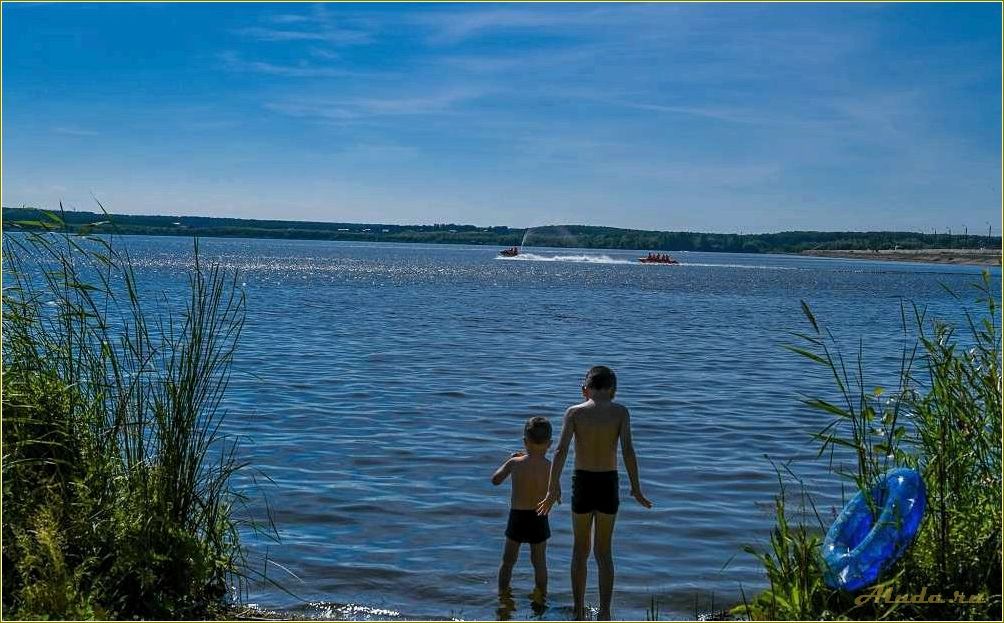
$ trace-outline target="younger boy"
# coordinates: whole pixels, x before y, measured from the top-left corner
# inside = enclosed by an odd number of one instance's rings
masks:
[[[618,441],[630,483],[632,497],[646,509],[653,505],[641,492],[636,457],[632,440],[628,409],[613,401],[616,391],[616,376],[610,368],[597,365],[588,371],[581,391],[586,401],[566,410],[563,426],[550,475],[548,492],[537,505],[538,513],[546,515],[556,501],[560,501],[560,478],[571,441],[575,440],[575,471],[572,483],[572,504],[574,540],[571,573],[575,620],[585,620],[584,596],[587,573],[586,565],[592,539],[592,550],[598,566],[600,604],[597,620],[610,620],[614,573],[612,550],[612,534],[619,505],[617,462]]]
[[[535,576],[535,598],[542,600],[547,590],[546,541],[550,536],[548,517],[537,514],[536,507],[538,502],[547,492],[551,463],[546,457],[546,453],[551,444],[552,428],[546,417],[531,417],[525,424],[523,441],[526,452],[516,452],[492,475],[492,484],[499,485],[512,475],[511,508],[505,533],[507,538],[498,577],[499,594],[504,596],[509,594],[512,569],[517,560],[521,543],[530,543],[530,554]]]

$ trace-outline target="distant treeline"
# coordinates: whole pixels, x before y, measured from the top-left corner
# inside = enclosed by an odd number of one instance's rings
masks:
[[[956,233],[882,232],[841,232],[795,231],[765,234],[666,232],[579,225],[534,227],[528,231],[504,226],[486,227],[453,224],[407,225],[341,223],[179,216],[114,215],[80,211],[65,211],[57,214],[63,227],[72,231],[104,232],[122,234],[265,238],[490,245],[507,246],[520,244],[526,235],[527,246],[576,247],[584,248],[763,253],[795,253],[807,250],[856,250],[1001,247],[1001,237]],[[39,209],[3,207],[3,230],[55,227],[57,221]]]

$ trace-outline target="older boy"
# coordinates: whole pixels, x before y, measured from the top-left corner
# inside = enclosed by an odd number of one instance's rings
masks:
[[[636,457],[632,440],[628,408],[612,401],[616,392],[616,376],[612,370],[604,366],[595,366],[588,371],[582,390],[585,401],[566,410],[561,434],[550,473],[548,492],[537,505],[538,513],[545,516],[560,498],[560,478],[571,441],[575,439],[575,471],[572,484],[572,505],[574,542],[571,571],[575,618],[582,621],[585,617],[585,588],[587,576],[587,562],[591,538],[595,541],[592,548],[598,569],[600,603],[597,619],[610,620],[614,573],[612,550],[612,534],[619,505],[617,462],[617,445],[619,440],[626,470],[630,481],[632,497],[646,509],[653,505],[641,492]]]
[[[524,426],[524,445],[526,452],[516,452],[492,475],[492,484],[499,485],[510,475],[512,476],[511,507],[506,532],[507,538],[498,577],[499,596],[509,595],[512,569],[517,560],[521,544],[528,543],[535,576],[535,600],[543,600],[547,590],[546,541],[550,536],[549,520],[536,512],[537,503],[547,492],[551,462],[545,457],[552,440],[552,426],[546,418],[537,416],[529,419]]]

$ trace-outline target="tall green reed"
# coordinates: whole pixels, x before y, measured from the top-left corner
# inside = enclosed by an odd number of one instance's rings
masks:
[[[854,483],[856,490],[869,492],[886,470],[898,466],[914,467],[921,472],[928,491],[927,515],[909,551],[878,583],[900,594],[931,593],[985,595],[985,602],[974,604],[921,604],[855,603],[852,595],[827,588],[822,583],[823,563],[819,546],[826,527],[817,517],[817,525],[789,523],[783,484],[775,503],[776,526],[766,549],[746,548],[762,562],[771,587],[735,611],[753,618],[795,620],[830,618],[885,618],[928,619],[1001,618],[1001,359],[1000,306],[986,271],[975,285],[975,309],[954,292],[966,321],[961,328],[940,319],[928,320],[925,308],[904,304],[899,308],[904,341],[897,372],[898,386],[892,393],[866,383],[863,349],[860,341],[856,360],[849,366],[833,333],[822,327],[806,303],[801,306],[811,331],[794,334],[801,343],[787,348],[822,368],[832,378],[836,398],[803,397],[803,404],[832,418],[815,436],[820,456],[828,455],[831,472]],[[850,456],[851,469],[843,464]]]
[[[242,526],[259,532],[263,525],[245,518],[247,495],[233,486],[233,476],[248,467],[238,456],[239,440],[221,431],[225,413],[220,409],[244,321],[245,301],[234,274],[202,261],[196,241],[184,305],[175,310],[165,298],[160,309],[152,307],[154,299],[139,288],[128,252],[103,237],[58,233],[60,218],[46,213],[46,232],[4,235],[3,344],[3,613],[14,618],[166,617],[186,618],[210,616],[225,608],[250,574],[239,538]]]

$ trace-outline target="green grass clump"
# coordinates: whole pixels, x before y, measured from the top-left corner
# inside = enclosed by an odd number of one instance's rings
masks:
[[[733,611],[756,620],[881,619],[1000,619],[1002,559],[1001,482],[1002,403],[1000,305],[984,272],[974,313],[958,296],[966,322],[961,328],[940,320],[928,321],[925,311],[915,306],[900,308],[905,341],[898,372],[899,388],[889,396],[884,388],[866,385],[860,345],[856,364],[850,371],[832,333],[822,328],[806,304],[802,307],[812,331],[796,335],[803,343],[788,348],[827,370],[834,382],[836,399],[806,398],[803,403],[832,416],[830,423],[816,435],[820,456],[829,455],[831,472],[853,483],[855,490],[869,491],[887,470],[904,465],[919,470],[926,485],[928,503],[920,530],[907,552],[874,586],[854,594],[829,589],[823,582],[822,538],[827,527],[816,512],[814,522],[803,519],[812,515],[803,511],[792,525],[783,486],[776,500],[776,524],[767,549],[746,548],[762,562],[770,587]],[[859,599],[864,594],[884,594],[892,596],[941,593],[947,603],[904,603]],[[974,602],[954,603],[956,593],[983,598]],[[850,455],[849,467],[839,461]]]
[[[231,485],[231,477],[245,466],[237,457],[237,441],[219,432],[225,414],[219,408],[244,320],[244,298],[233,276],[200,261],[196,244],[194,265],[188,275],[187,299],[181,309],[149,310],[150,299],[141,295],[127,255],[102,238],[46,232],[4,236],[3,343],[2,347],[3,563],[2,605],[4,618],[36,619],[139,618],[205,618],[224,612],[246,574],[235,511],[246,498]],[[59,218],[47,215],[54,230]]]

